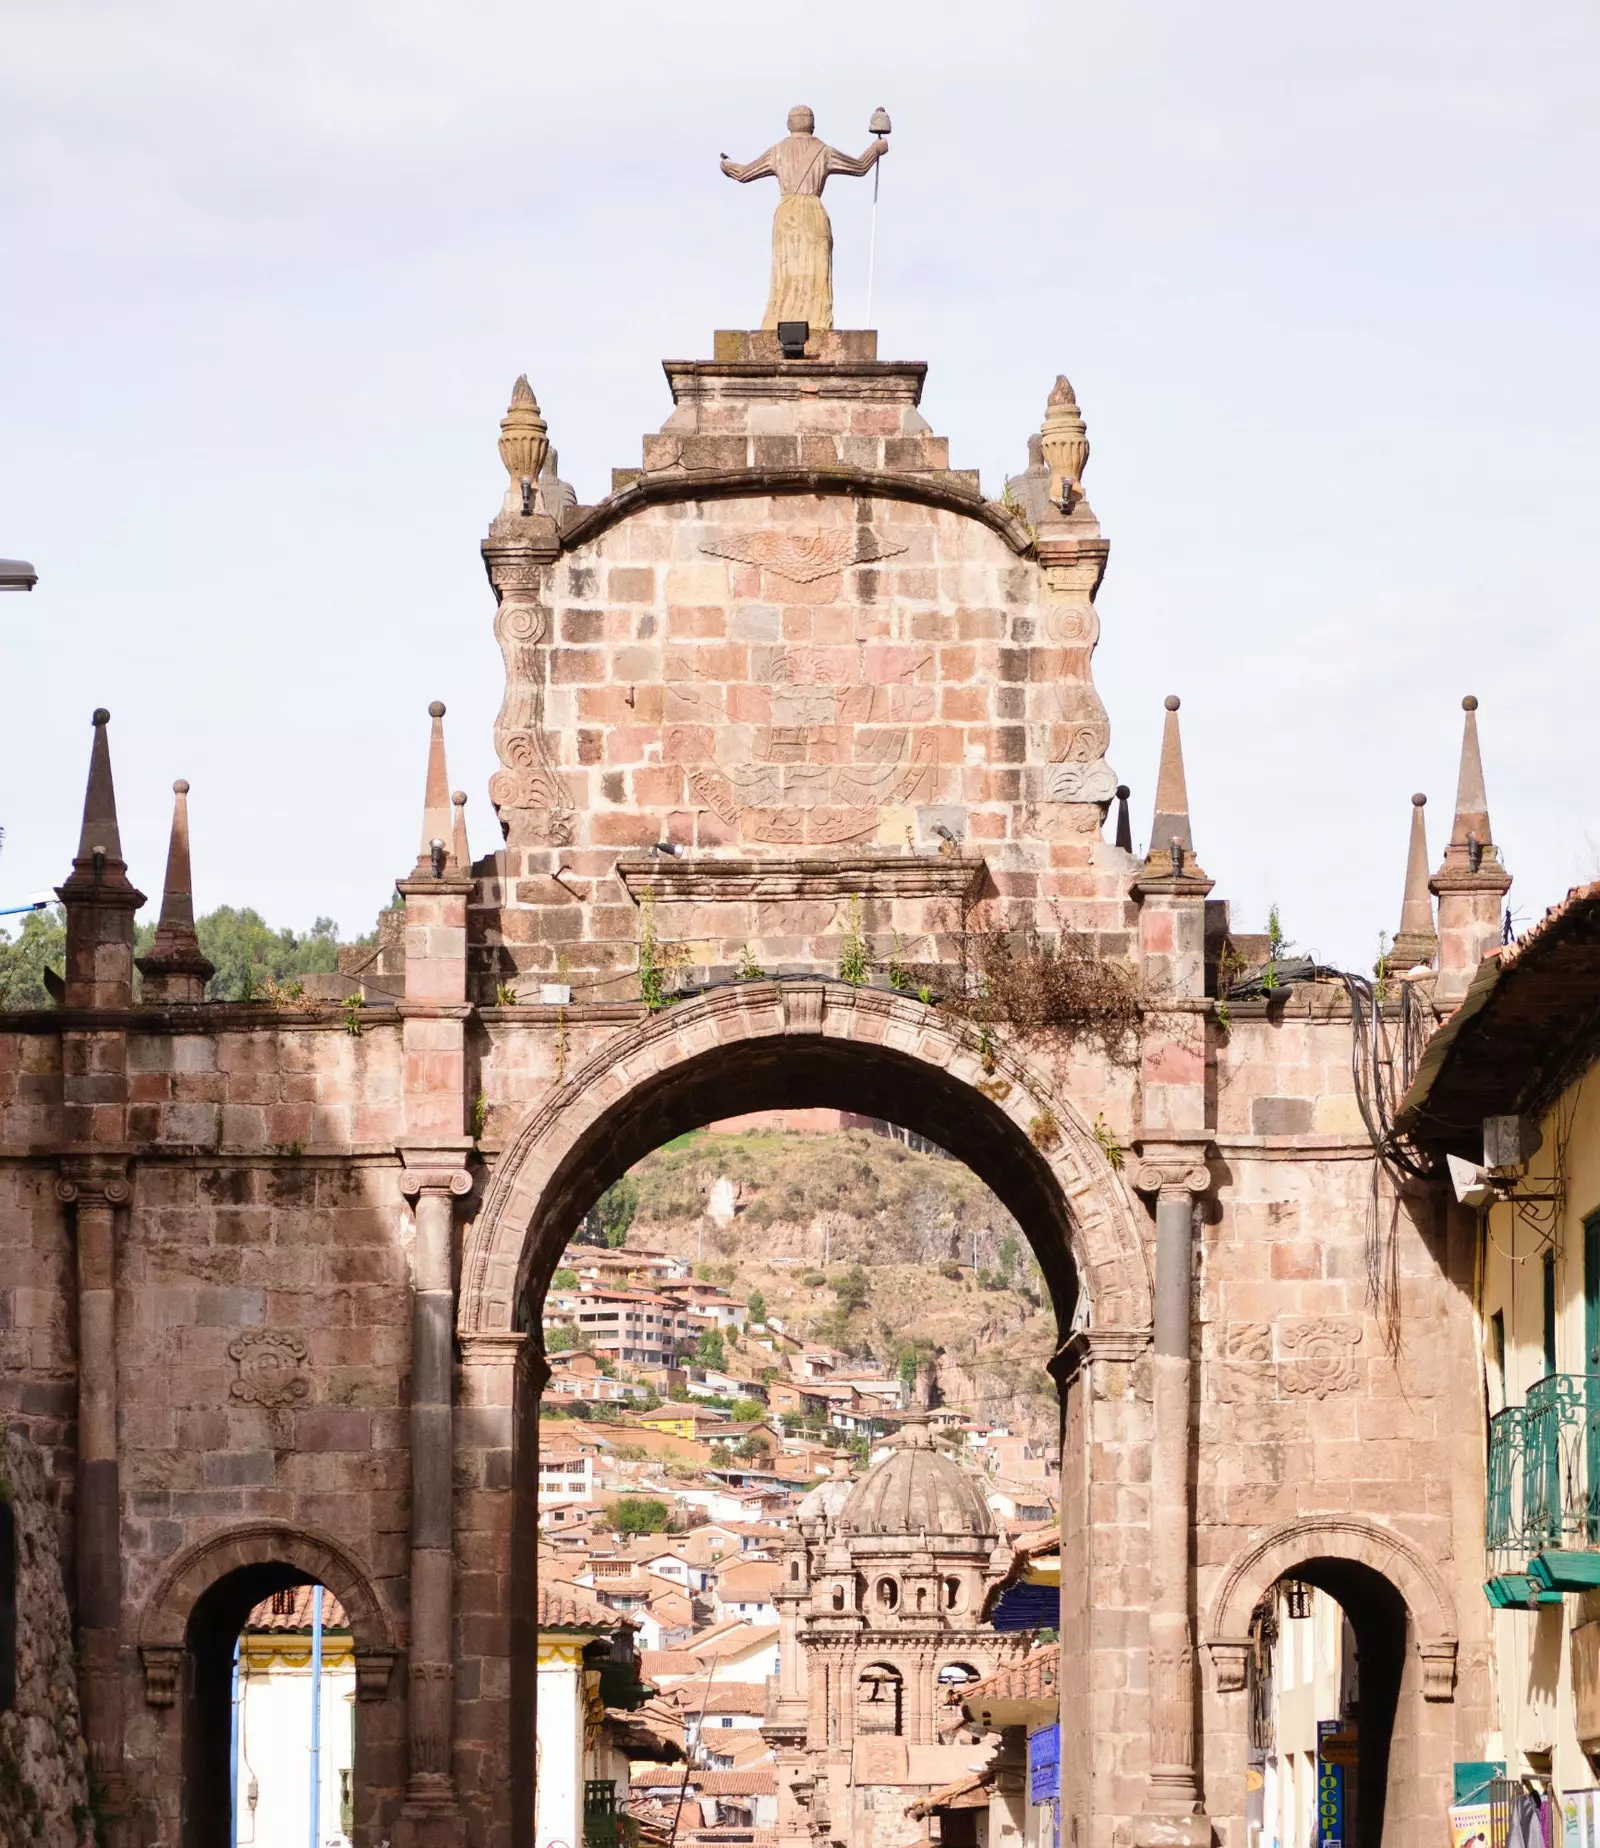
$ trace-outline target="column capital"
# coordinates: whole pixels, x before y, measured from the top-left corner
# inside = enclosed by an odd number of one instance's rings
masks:
[[[1205,1160],[1210,1144],[1209,1136],[1190,1141],[1143,1139],[1139,1144],[1140,1159],[1133,1175],[1133,1187],[1142,1194],[1169,1199],[1181,1194],[1196,1197],[1204,1195],[1211,1187],[1211,1176]]]
[[[472,1191],[473,1176],[465,1168],[407,1168],[402,1174],[399,1182],[401,1191],[407,1197],[413,1199],[425,1194],[446,1194],[457,1197],[463,1197]]]
[[[126,1204],[131,1197],[131,1185],[128,1179],[126,1162],[118,1158],[84,1156],[61,1161],[59,1177],[55,1185],[56,1198],[63,1204],[104,1204],[114,1206]]]
[[[1177,1199],[1182,1195],[1197,1200],[1212,1183],[1210,1169],[1190,1155],[1186,1161],[1142,1161],[1133,1171],[1133,1185],[1140,1194],[1152,1194],[1158,1199]]]
[[[470,1137],[462,1137],[396,1144],[404,1168],[399,1183],[402,1194],[414,1199],[424,1193],[445,1193],[462,1198],[473,1190],[473,1176],[465,1164],[475,1145]]]
[[[1133,1365],[1150,1350],[1153,1338],[1151,1329],[1085,1329],[1074,1331],[1045,1365],[1060,1391],[1064,1391],[1087,1363]]]

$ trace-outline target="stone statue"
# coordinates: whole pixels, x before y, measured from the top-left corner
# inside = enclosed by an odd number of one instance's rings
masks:
[[[782,192],[773,223],[771,289],[761,328],[771,330],[784,321],[806,321],[814,331],[832,329],[832,229],[820,197],[829,175],[866,176],[889,148],[881,133],[859,158],[851,159],[814,136],[814,113],[808,106],[797,106],[788,113],[789,135],[747,165],[721,156],[721,171],[740,182],[775,176]]]

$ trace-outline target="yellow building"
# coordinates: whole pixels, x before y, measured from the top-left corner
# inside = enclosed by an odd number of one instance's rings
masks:
[[[1459,1009],[1430,1045],[1401,1123],[1417,1144],[1447,1158],[1456,1201],[1478,1217],[1477,1312],[1486,1431],[1484,1594],[1491,1608],[1498,1728],[1488,1750],[1531,1795],[1558,1800],[1600,1783],[1600,1162],[1600,884],[1575,891],[1522,941],[1484,960]]]

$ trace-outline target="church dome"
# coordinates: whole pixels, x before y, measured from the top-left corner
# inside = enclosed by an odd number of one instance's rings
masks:
[[[996,1524],[977,1481],[954,1461],[933,1448],[925,1419],[914,1414],[905,1421],[898,1447],[859,1482],[841,1511],[840,1527],[858,1536],[969,1538],[992,1543],[997,1534]]]
[[[835,1458],[830,1475],[805,1495],[799,1503],[797,1517],[802,1528],[820,1521],[831,1529],[856,1486],[850,1475],[848,1460]]]

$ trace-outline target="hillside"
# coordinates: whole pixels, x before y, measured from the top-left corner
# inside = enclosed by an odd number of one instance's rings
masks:
[[[746,1297],[758,1291],[768,1312],[792,1333],[895,1365],[932,1361],[939,1400],[1034,1436],[1054,1438],[1058,1416],[1055,1392],[1043,1368],[1056,1343],[1054,1316],[1033,1256],[1014,1220],[990,1191],[960,1162],[863,1129],[818,1136],[761,1129],[736,1135],[696,1132],[652,1153],[631,1172],[638,1199],[627,1242],[690,1256],[708,1277]],[[734,1184],[738,1198],[731,1222],[718,1223],[706,1212],[712,1188],[723,1177]]]

